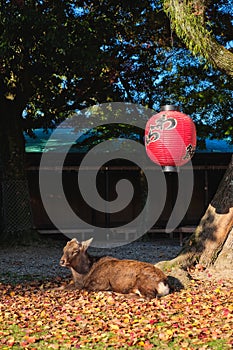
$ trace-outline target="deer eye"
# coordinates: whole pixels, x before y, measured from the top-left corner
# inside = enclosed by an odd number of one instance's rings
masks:
[[[80,250],[78,249],[72,252],[74,253],[71,254],[75,255],[79,254]]]

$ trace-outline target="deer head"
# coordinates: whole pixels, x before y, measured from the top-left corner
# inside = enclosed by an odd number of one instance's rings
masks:
[[[77,272],[80,274],[86,274],[90,270],[92,263],[90,258],[87,252],[87,250],[91,243],[93,239],[93,238],[90,239],[86,241],[80,242],[78,242],[76,238],[75,238],[68,242],[67,243],[63,250],[63,256],[62,256],[60,261],[60,265],[64,267],[72,268]]]

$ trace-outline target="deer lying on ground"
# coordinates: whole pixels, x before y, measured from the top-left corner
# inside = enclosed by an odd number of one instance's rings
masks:
[[[116,258],[107,256],[103,257],[92,257],[87,253],[87,249],[91,243],[92,239],[83,242],[79,242],[75,239],[73,239],[67,243],[63,250],[63,255],[60,261],[61,266],[70,268],[73,276],[73,288],[81,289],[85,289],[89,291],[112,291],[124,294],[131,294],[131,293],[151,298],[158,296],[166,296],[169,292],[169,286],[167,280],[167,278],[163,272],[152,264],[144,262],[132,260],[120,260]]]

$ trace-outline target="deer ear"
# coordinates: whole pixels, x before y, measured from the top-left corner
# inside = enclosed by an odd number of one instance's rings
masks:
[[[87,250],[91,243],[93,239],[94,238],[89,238],[91,239],[82,242],[82,247],[85,249],[83,250]]]

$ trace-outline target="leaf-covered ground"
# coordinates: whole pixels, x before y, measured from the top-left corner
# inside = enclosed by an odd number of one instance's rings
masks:
[[[107,292],[91,293],[84,291],[57,291],[52,289],[61,285],[61,281],[46,282],[42,284],[37,281],[15,286],[0,284],[0,349],[155,349],[186,349],[231,349],[233,345],[233,285],[222,281],[218,282],[202,282],[193,281],[191,288],[174,293],[162,298],[150,300],[131,298],[125,296]]]

